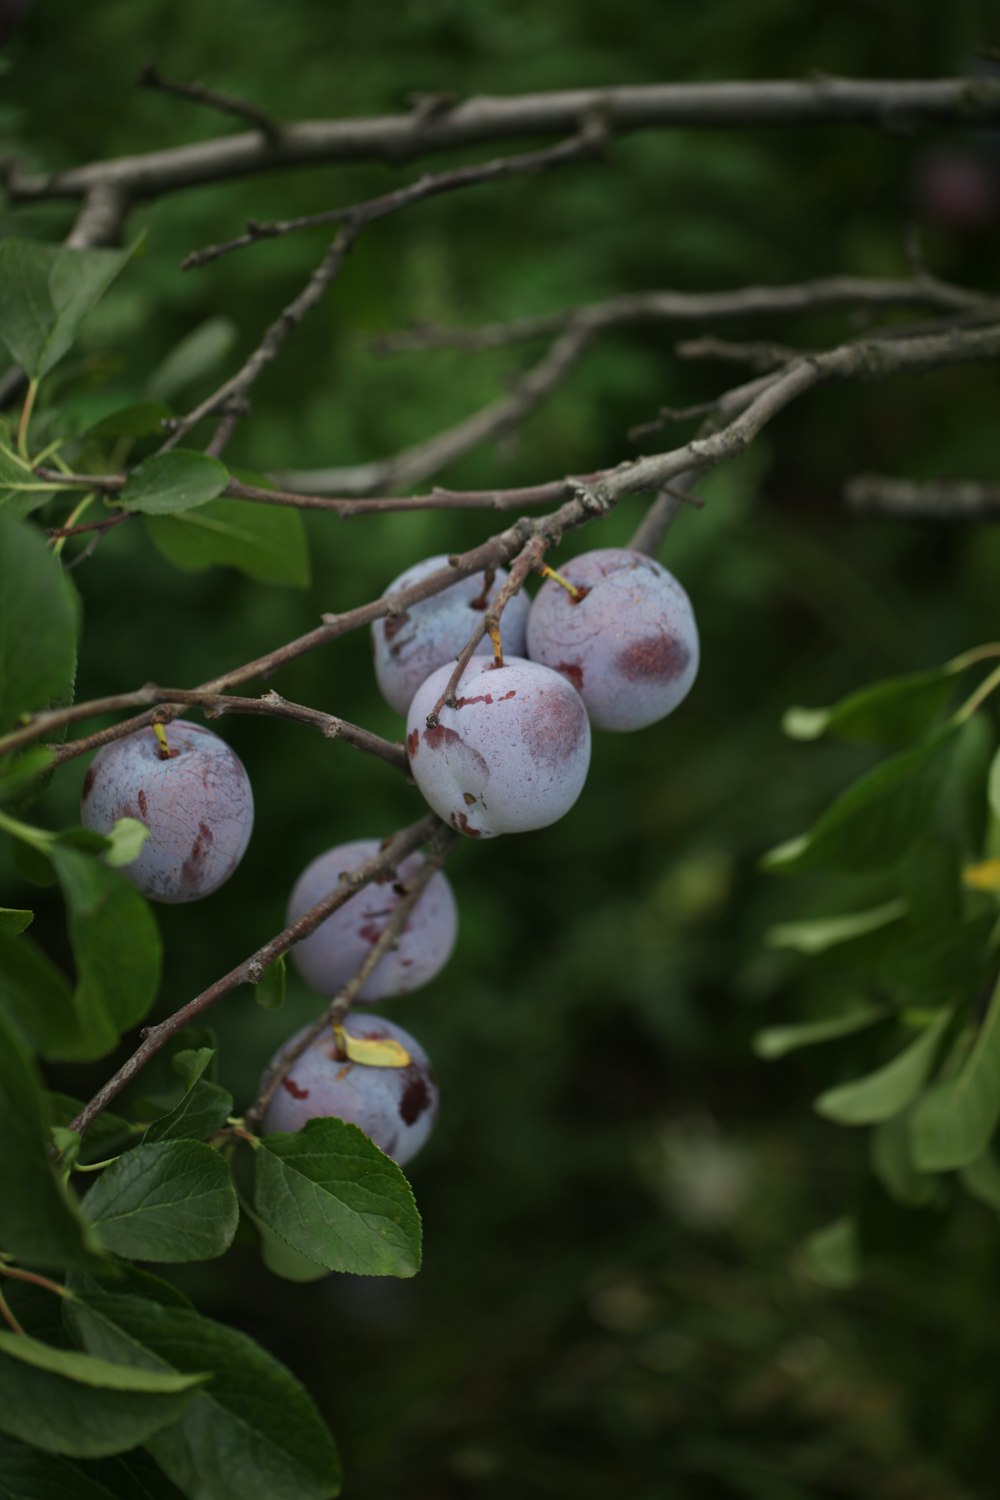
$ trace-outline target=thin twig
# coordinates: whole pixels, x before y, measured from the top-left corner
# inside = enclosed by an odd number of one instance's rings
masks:
[[[736,319],[792,315],[833,308],[865,308],[926,307],[947,312],[970,310],[996,301],[976,292],[923,274],[904,279],[835,276],[778,285],[756,285],[716,292],[695,293],[672,290],[653,290],[623,295],[555,313],[464,329],[432,325],[380,335],[370,341],[372,352],[386,354],[437,349],[486,350],[555,335],[581,322],[600,332],[635,325],[709,323]]]
[[[261,108],[244,100],[224,94],[202,85],[182,83],[164,78],[153,63],[149,63],[142,70],[137,81],[140,86],[161,91],[247,121],[259,128],[269,141],[276,144],[281,138],[281,127]]]
[[[537,533],[527,542],[521,552],[513,561],[507,578],[489,608],[483,612],[467,642],[457,657],[455,666],[444,689],[427,718],[427,726],[431,728],[437,725],[442,707],[455,707],[455,695],[461,678],[484,637],[499,629],[503,612],[510,600],[522,587],[530,571],[541,567],[546,548],[559,540],[559,536],[551,532]]]
[[[604,132],[598,128],[586,128],[578,134],[553,146],[516,156],[496,158],[487,162],[424,176],[414,182],[389,192],[355,204],[277,221],[248,221],[245,234],[191,252],[182,262],[182,270],[199,268],[223,256],[264,240],[278,238],[305,229],[346,222],[358,231],[369,223],[417,203],[452,191],[508,179],[514,176],[537,173],[593,156],[604,143]]]
[[[372,881],[389,875],[402,859],[431,837],[441,824],[435,814],[429,814],[395,835],[378,853],[342,877],[337,887],[292,924],[260,947],[246,959],[164,1020],[144,1031],[140,1044],[69,1124],[68,1128],[82,1135],[93,1121],[141,1070],[178,1032],[220,999],[242,985],[258,983],[267,967],[296,943],[309,934],[357,892]]]
[[[358,969],[331,1001],[325,1012],[284,1050],[266,1075],[256,1098],[244,1116],[244,1123],[252,1128],[261,1122],[275,1093],[292,1066],[325,1030],[342,1024],[368,978],[387,953],[398,945],[408,919],[423,891],[440,868],[460,837],[455,831],[442,824],[429,839],[425,855],[419,869],[407,878],[406,890]]]

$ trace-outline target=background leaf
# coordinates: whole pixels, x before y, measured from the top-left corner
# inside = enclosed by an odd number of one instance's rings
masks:
[[[39,532],[24,523],[0,515],[0,732],[15,726],[21,714],[48,707],[56,698],[65,702],[75,680],[77,619],[72,587]]]

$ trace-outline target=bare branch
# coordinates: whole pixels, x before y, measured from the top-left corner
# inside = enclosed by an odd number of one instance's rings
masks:
[[[267,365],[274,359],[289,334],[321,299],[328,287],[339,273],[356,237],[356,231],[348,224],[340,229],[303,289],[268,328],[257,347],[239,370],[196,407],[173,425],[171,434],[159,451],[165,451],[176,446],[199,421],[245,396],[246,392]],[[238,412],[238,406],[230,406],[230,410]]]
[[[1000,521],[1000,483],[977,481],[910,481],[867,475],[853,478],[845,487],[844,498],[850,508],[863,513],[873,513],[903,520],[953,522]]]
[[[277,480],[289,491],[306,490],[317,494],[370,496],[384,490],[403,489],[418,484],[491,438],[506,433],[538,406],[567,375],[589,346],[593,331],[583,325],[568,329],[558,336],[541,361],[517,379],[511,391],[453,426],[388,458],[348,467],[276,474]],[[379,509],[391,508],[381,503]],[[395,508],[414,508],[410,505]]]
[[[249,221],[244,235],[191,252],[182,263],[182,270],[198,268],[223,256],[263,240],[281,237],[297,231],[347,221],[357,230],[376,220],[430,198],[467,187],[493,182],[524,174],[539,173],[559,166],[593,157],[604,145],[604,134],[599,128],[589,127],[568,140],[551,147],[513,157],[498,158],[487,162],[434,175],[426,175],[417,181],[385,194],[353,205],[271,222]]]
[[[663,486],[629,541],[629,548],[653,556],[658,552],[669,529],[685,504],[700,506],[704,503],[690,493],[699,476],[695,473],[681,474],[674,482]]]
[[[989,305],[991,300],[983,294],[939,280],[925,274],[902,280],[837,276],[775,286],[755,285],[721,292],[697,293],[663,290],[629,294],[548,315],[466,329],[427,327],[380,335],[371,341],[373,351],[384,354],[442,348],[484,350],[554,335],[568,327],[582,323],[595,331],[658,323],[702,323],[767,316],[789,315],[839,307],[860,308],[927,307],[944,311],[961,311]]]
[[[145,706],[167,705],[176,713],[186,706],[198,708],[210,719],[231,713],[284,718],[316,728],[328,739],[340,739],[408,774],[408,763],[404,747],[340,718],[285,699],[272,690],[257,699],[193,689],[164,688],[150,682],[140,689],[33,714],[25,725],[0,739],[0,755],[10,754],[56,730],[97,716]],[[63,747],[53,746],[57,764],[63,757]]]
[[[753,369],[764,372],[786,364],[803,355],[804,351],[788,345],[759,341],[729,341],[707,335],[699,339],[683,341],[675,345],[675,351],[681,359],[714,359],[728,362],[749,364]]]
[[[246,959],[164,1020],[144,1031],[140,1045],[106,1082],[70,1123],[69,1128],[82,1134],[94,1120],[157,1053],[180,1031],[217,1001],[243,984],[258,982],[268,966],[296,943],[308,935],[358,891],[374,880],[390,876],[400,861],[431,837],[441,825],[435,814],[427,814],[417,822],[396,834],[380,852],[342,877],[337,887],[292,924],[260,947]]]
[[[268,141],[274,144],[280,140],[281,132],[280,126],[264,110],[248,102],[198,84],[188,84],[163,78],[154,64],[149,63],[142,70],[137,81],[140,86],[161,91],[250,122],[260,130]]]
[[[460,836],[442,823],[430,837],[424,859],[419,869],[407,879],[406,893],[400,900],[356,972],[332,1000],[324,1013],[300,1036],[283,1050],[276,1064],[269,1069],[257,1097],[244,1115],[244,1123],[252,1128],[261,1122],[276,1091],[292,1066],[325,1030],[342,1024],[368,978],[385,955],[398,944],[412,910],[432,878],[442,866]]]
[[[201,143],[91,163],[64,171],[34,175],[15,168],[8,172],[7,188],[14,201],[83,196],[96,182],[111,184],[132,200],[156,197],[184,188],[278,168],[364,160],[407,161],[458,148],[520,138],[564,136],[576,129],[580,120],[598,113],[614,135],[656,128],[855,124],[886,130],[908,130],[923,126],[983,126],[1000,123],[1000,83],[980,77],[907,81],[816,77],[807,81],[714,82],[579,89],[501,98],[478,98],[403,115],[295,123],[285,126],[276,144],[255,131]]]

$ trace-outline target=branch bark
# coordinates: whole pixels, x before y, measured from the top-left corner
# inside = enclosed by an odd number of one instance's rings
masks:
[[[185,146],[99,161],[59,172],[31,174],[15,166],[7,174],[7,190],[14,201],[81,197],[97,183],[112,185],[133,202],[204,184],[287,167],[376,160],[396,163],[496,141],[567,135],[577,129],[582,118],[598,114],[612,134],[680,127],[784,127],[846,123],[899,132],[925,126],[984,126],[1000,124],[1000,82],[980,77],[904,81],[816,77],[806,81],[714,82],[578,89],[500,98],[474,98],[433,110],[418,108],[404,115],[293,123],[283,127],[278,141],[269,141],[257,130]]]

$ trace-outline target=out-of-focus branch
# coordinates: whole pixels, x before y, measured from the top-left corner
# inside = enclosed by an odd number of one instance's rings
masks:
[[[249,122],[258,128],[272,145],[280,140],[281,128],[273,118],[257,106],[249,102],[217,91],[202,85],[185,83],[166,79],[151,62],[145,66],[139,75],[138,82],[140,86],[161,91]]]
[[[596,332],[621,327],[659,323],[705,323],[737,319],[796,314],[837,307],[881,309],[897,307],[926,307],[946,312],[963,311],[987,305],[992,300],[980,293],[924,275],[900,280],[838,276],[776,286],[757,285],[711,293],[689,293],[672,290],[657,290],[625,295],[547,315],[470,328],[423,327],[380,335],[371,341],[373,351],[386,354],[442,348],[484,350],[551,336],[580,323]]]
[[[588,348],[594,333],[582,324],[560,333],[540,362],[518,378],[510,392],[442,432],[386,458],[352,466],[309,471],[278,472],[274,477],[286,490],[345,496],[370,496],[381,491],[406,489],[423,481],[492,438],[509,432],[548,396],[567,375]]]
[[[269,326],[258,345],[239,370],[185,416],[174,422],[170,436],[161,447],[161,452],[175,447],[198,422],[228,406],[231,411],[238,414],[240,401],[260,374],[277,355],[288,335],[318,303],[341,270],[347,255],[353,247],[357,232],[350,224],[341,227],[304,287]]]
[[[186,188],[277,168],[364,160],[407,161],[458,148],[521,138],[564,136],[576,130],[581,120],[598,113],[614,135],[655,128],[851,124],[898,132],[922,126],[985,126],[1000,123],[1000,82],[981,77],[905,81],[816,77],[805,81],[714,82],[578,89],[500,98],[481,97],[434,109],[418,108],[404,115],[293,123],[283,127],[278,142],[270,141],[258,130],[201,143],[96,162],[59,172],[32,175],[15,167],[7,173],[8,192],[15,201],[82,196],[97,182],[111,184],[135,201]]]
[[[903,520],[953,522],[1000,521],[1000,483],[976,481],[909,481],[864,474],[853,479],[845,487],[844,498],[848,506],[859,512],[876,514]]]
[[[586,124],[579,134],[550,147],[518,156],[497,158],[488,162],[437,174],[429,174],[396,190],[356,204],[272,222],[250,221],[244,234],[227,241],[207,246],[188,255],[182,263],[182,270],[195,269],[230,253],[266,239],[279,238],[300,230],[344,222],[349,223],[357,230],[376,220],[430,198],[461,189],[543,171],[592,157],[605,145],[606,137],[598,118]]]
[[[396,834],[380,852],[343,876],[335,889],[292,924],[259,948],[245,960],[163,1021],[145,1030],[140,1044],[70,1123],[69,1128],[82,1134],[151,1058],[187,1025],[220,999],[242,985],[258,983],[267,967],[291,947],[314,930],[329,916],[366,885],[393,872],[400,861],[431,837],[441,825],[435,814],[428,815]]]

